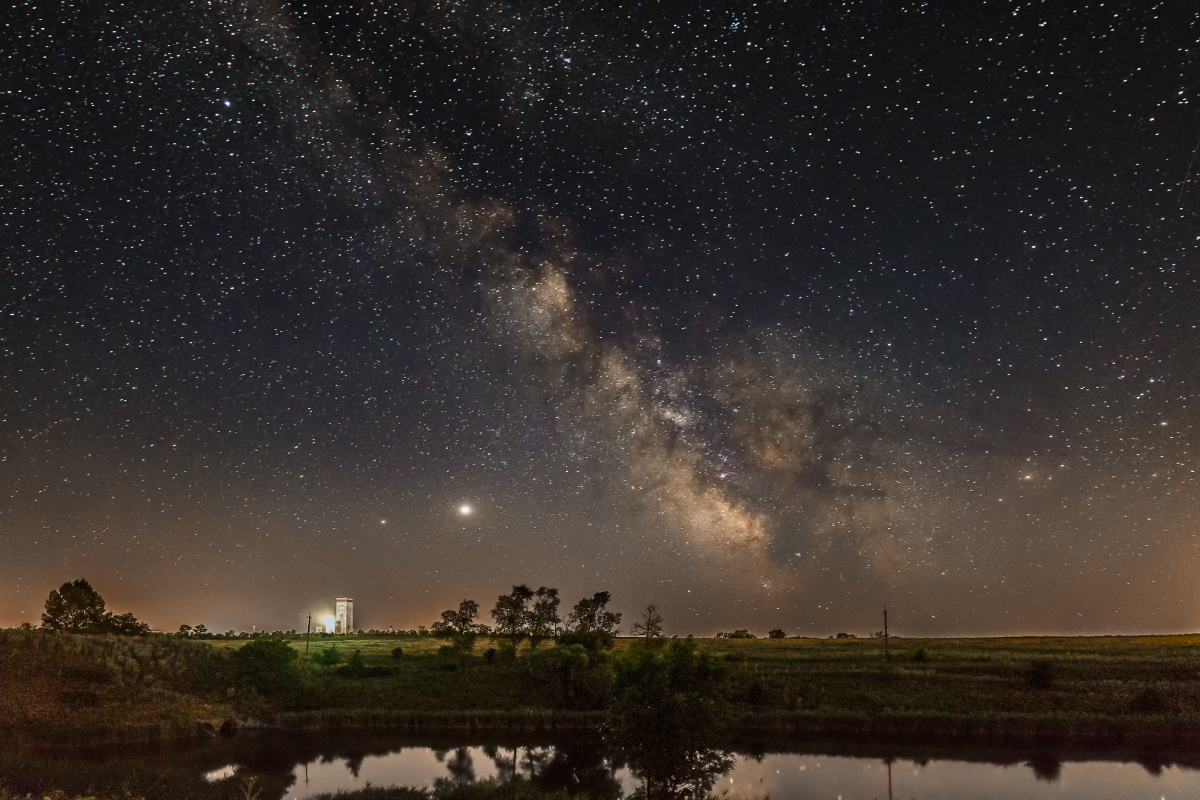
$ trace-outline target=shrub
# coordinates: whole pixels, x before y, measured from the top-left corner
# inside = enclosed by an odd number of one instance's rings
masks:
[[[559,702],[569,707],[593,707],[602,700],[607,677],[607,671],[596,669],[606,661],[607,657],[596,657],[580,644],[559,645],[552,648],[531,653],[527,660],[529,671],[536,681],[553,685],[559,697]]]
[[[925,648],[921,647],[912,647],[907,652],[908,657],[917,662],[926,662],[928,658]]]
[[[492,664],[495,660],[497,654],[497,650],[495,647],[491,647],[484,652],[484,659],[488,664]]]
[[[250,685],[265,694],[278,693],[294,687],[298,678],[296,663],[299,654],[282,639],[255,639],[232,652],[231,656],[234,667],[234,674],[241,683]]]
[[[579,645],[591,653],[596,653],[607,650],[611,650],[615,643],[615,637],[607,631],[601,630],[575,630],[562,635],[556,640],[558,645],[563,646]]]
[[[773,639],[784,639],[786,635],[784,629],[773,629],[768,632],[768,638]]]
[[[313,661],[321,666],[330,667],[338,664],[341,660],[341,655],[334,645],[315,652],[312,657]]]
[[[391,654],[392,658],[398,660],[402,658],[403,654],[403,650],[400,646],[392,649]]]

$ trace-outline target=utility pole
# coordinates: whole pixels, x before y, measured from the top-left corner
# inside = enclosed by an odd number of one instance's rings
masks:
[[[885,650],[885,656],[886,660],[890,661],[890,653],[888,645],[888,633],[887,610],[885,605],[883,609],[884,630]]]
[[[307,654],[309,651],[309,636],[311,632],[311,612],[308,615],[308,626],[306,632],[306,644],[305,653]]]

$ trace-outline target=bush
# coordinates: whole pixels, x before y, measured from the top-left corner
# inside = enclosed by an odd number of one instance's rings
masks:
[[[615,637],[609,632],[602,630],[576,630],[562,635],[557,638],[557,644],[561,646],[579,645],[591,653],[596,653],[607,650],[611,650],[615,643]]]
[[[607,671],[599,668],[607,661],[607,657],[592,654],[581,644],[560,645],[531,653],[526,661],[530,674],[536,681],[554,686],[560,703],[568,707],[594,707],[602,701],[607,682]]]
[[[484,652],[484,658],[487,663],[490,664],[494,663],[497,654],[497,650],[495,647],[491,647]]]
[[[773,629],[768,632],[768,638],[773,639],[784,639],[786,635],[784,629]]]
[[[402,658],[403,654],[403,650],[400,646],[392,649],[391,654],[392,658],[398,660]]]
[[[239,682],[252,686],[260,692],[266,694],[278,693],[294,688],[298,680],[298,672],[296,664],[299,654],[282,639],[255,639],[232,652],[231,656],[234,666],[234,673]]]
[[[312,656],[312,660],[319,665],[326,667],[330,667],[338,664],[341,660],[341,655],[337,650],[335,645],[315,652]]]
[[[453,671],[457,669],[458,663],[456,648],[451,645],[443,645],[437,649],[437,667],[442,670],[449,671]]]
[[[925,648],[921,647],[913,647],[908,650],[907,654],[913,661],[920,662],[926,662],[928,658]]]

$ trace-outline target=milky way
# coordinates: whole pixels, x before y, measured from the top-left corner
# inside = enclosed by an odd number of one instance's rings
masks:
[[[23,3],[4,54],[0,331],[0,625],[36,621],[50,588],[86,576],[117,611],[132,610],[157,628],[288,629],[350,594],[362,627],[417,627],[469,596],[485,606],[514,583],[558,586],[567,599],[607,589],[624,612],[658,602],[672,633],[774,628],[814,635],[875,630],[885,603],[900,634],[1180,631],[1200,627],[1194,395],[1199,383],[1195,79],[1200,14],[1178,5],[1065,8],[1043,3],[722,6],[427,3],[363,3],[165,3],[130,9],[65,2]]]

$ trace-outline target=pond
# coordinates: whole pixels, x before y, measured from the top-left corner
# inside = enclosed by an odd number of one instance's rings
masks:
[[[251,776],[262,800],[301,800],[327,793],[388,786],[442,787],[487,780],[502,782],[520,778],[544,790],[562,788],[604,800],[630,796],[640,783],[631,770],[604,757],[602,743],[594,737],[552,738],[423,737],[352,733],[312,735],[278,734],[241,735],[197,744],[103,751],[60,751],[0,757],[0,779],[20,793],[55,787],[80,792],[104,787],[146,788],[145,797],[166,786],[193,797],[239,797]],[[921,746],[916,744],[843,741],[733,743],[720,752],[712,793],[733,800],[759,800],[763,798],[900,798],[916,800],[1007,798],[1144,798],[1151,800],[1200,797],[1200,759],[1184,751],[1173,753],[1020,750]]]

